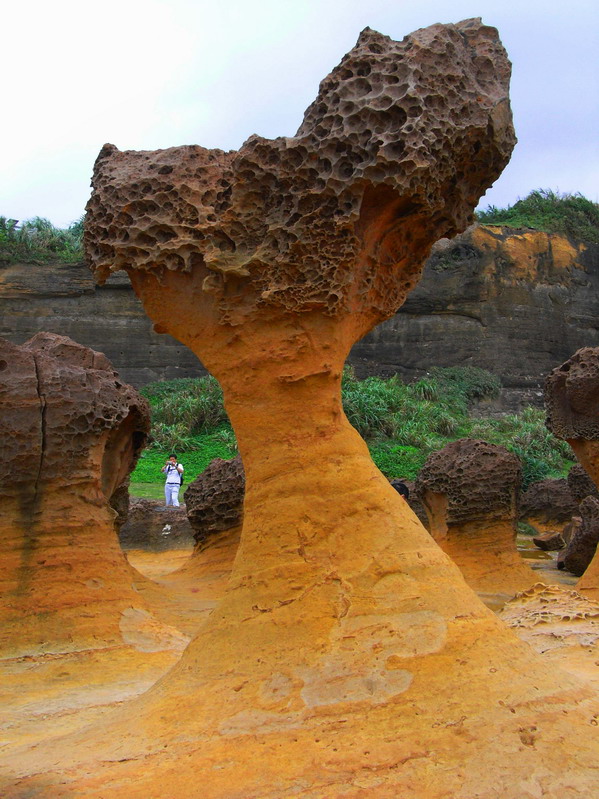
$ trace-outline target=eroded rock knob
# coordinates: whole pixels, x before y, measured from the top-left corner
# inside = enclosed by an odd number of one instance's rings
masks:
[[[200,544],[212,535],[238,526],[242,522],[245,485],[245,477],[241,458],[238,456],[232,460],[214,459],[204,472],[189,485],[184,495],[189,522],[193,530],[196,543]]]
[[[575,464],[569,471],[567,479],[570,492],[578,505],[581,502],[588,496],[593,496],[599,499],[599,490],[585,469],[579,464]]]
[[[521,482],[521,466],[518,457],[502,447],[479,440],[461,438],[429,456],[416,481],[416,487],[419,495],[435,517],[433,529],[440,531],[450,525],[457,525],[473,521],[496,519],[514,520],[516,511],[516,496]],[[436,496],[442,497],[442,510],[439,514],[434,507]]]
[[[519,505],[519,518],[525,520],[541,533],[558,530],[578,512],[578,503],[571,494],[569,483],[566,479],[545,479],[531,484],[521,495]]]

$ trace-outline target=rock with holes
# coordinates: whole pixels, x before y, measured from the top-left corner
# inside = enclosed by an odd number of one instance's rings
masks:
[[[270,140],[254,135],[236,153],[186,146],[154,151],[122,151],[105,144],[95,164],[92,196],[87,207],[85,240],[88,257],[99,280],[122,268],[140,273],[175,272],[193,276],[223,323],[241,321],[253,307],[268,312],[322,313],[330,317],[365,311],[372,324],[393,314],[417,280],[425,257],[434,241],[462,230],[472,221],[472,206],[507,162],[515,141],[506,89],[510,69],[497,39],[475,19],[452,26],[433,26],[399,42],[366,28],[354,48],[321,84],[317,98],[307,110],[295,136]],[[448,57],[456,66],[447,71]]]
[[[582,576],[595,556],[599,539],[599,499],[592,497],[587,497],[580,503],[580,515],[582,522],[574,532],[565,550],[560,555],[558,566],[578,576]]]
[[[115,529],[115,512],[108,503],[123,506],[123,489],[147,438],[150,414],[146,401],[130,386],[123,384],[105,357],[62,336],[40,333],[20,347],[0,340],[0,439],[3,451],[0,460],[0,524],[3,568],[0,577],[0,650],[25,653],[40,648],[52,651],[109,641],[123,643],[119,630],[119,605],[132,604],[143,607],[131,587],[131,573],[119,547]],[[103,611],[110,606],[114,610],[104,618]]]
[[[531,484],[520,496],[519,503],[519,518],[527,522],[541,534],[561,529],[578,510],[578,504],[571,494],[568,481],[564,479],[548,479]]]
[[[473,439],[460,439],[429,456],[416,481],[416,489],[428,515],[428,528],[432,536],[461,569],[467,582],[489,601],[496,603],[498,595],[506,597],[534,582],[532,572],[522,561],[516,549],[517,498],[521,479],[521,466],[518,457],[502,447]]]
[[[569,359],[550,373],[546,380],[545,389],[546,424],[553,434],[569,443],[581,464],[597,486],[599,486],[599,347],[587,347],[579,350]]]
[[[575,464],[569,471],[567,479],[570,492],[577,504],[581,502],[588,496],[593,496],[599,499],[599,490],[585,469],[579,464]]]
[[[200,544],[212,535],[231,529],[240,525],[242,521],[245,486],[245,476],[241,457],[238,456],[232,460],[214,459],[204,471],[189,485],[184,494],[188,517],[196,543]]]

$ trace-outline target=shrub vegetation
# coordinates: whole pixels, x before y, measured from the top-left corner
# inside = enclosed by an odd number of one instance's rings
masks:
[[[35,217],[20,224],[17,220],[0,216],[0,262],[10,263],[20,261],[45,263],[50,261],[77,262],[83,257],[82,239],[84,216],[72,224],[66,229],[56,228],[49,220],[39,217]]]
[[[532,228],[548,232],[564,234],[576,240],[599,243],[599,204],[591,201],[580,194],[560,194],[547,189],[539,189],[531,192],[527,197],[504,209],[490,206],[484,211],[477,212],[476,217],[480,223],[521,228]]]
[[[470,410],[475,402],[496,397],[500,389],[500,379],[484,370],[472,367],[434,368],[425,377],[405,385],[398,377],[357,380],[351,367],[346,367],[342,378],[342,395],[345,411],[351,423],[365,439],[376,464],[386,476],[414,479],[429,455],[455,439],[466,437],[476,438],[504,446],[519,456],[523,466],[524,486],[549,476],[563,476],[573,463],[572,454],[568,445],[552,436],[545,426],[543,410],[530,407],[518,414],[507,415],[498,419],[473,417]],[[135,483],[161,482],[160,470],[167,455],[175,451],[186,467],[186,482],[191,482],[215,457],[232,458],[237,452],[235,437],[223,406],[222,392],[217,381],[211,377],[156,382],[142,389],[152,408],[152,442],[141,458],[132,478]]]

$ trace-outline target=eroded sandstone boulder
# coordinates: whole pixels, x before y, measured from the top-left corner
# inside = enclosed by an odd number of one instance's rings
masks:
[[[599,489],[584,468],[579,464],[575,464],[569,471],[567,479],[570,492],[577,504],[581,502],[588,496],[593,496],[599,499]]]
[[[194,545],[193,532],[189,524],[185,507],[165,507],[163,501],[137,498],[130,501],[128,516],[126,521],[119,530],[119,539],[123,550],[137,549],[158,552],[170,549],[183,549]]]
[[[522,561],[516,549],[517,500],[521,479],[521,465],[517,456],[500,446],[473,439],[461,439],[430,455],[417,478],[416,487],[429,519],[428,529],[435,540],[460,568],[470,586],[490,601],[497,602],[497,594],[506,597],[530,585],[534,580],[532,572]]]
[[[3,445],[0,460],[0,543],[3,567],[0,574],[0,649],[3,653],[58,652],[76,648],[124,644],[119,625],[125,607],[146,610],[131,587],[131,572],[121,552],[115,531],[115,512],[108,503],[116,497],[116,502],[144,444],[149,430],[149,410],[144,399],[131,387],[124,384],[103,355],[81,346],[66,337],[41,332],[21,347],[0,340],[0,441]]]
[[[574,451],[579,462],[593,482],[599,488],[599,348],[586,347],[579,350],[567,361],[552,371],[546,380],[545,395],[548,428],[558,437],[568,442]],[[588,556],[597,542],[594,535],[596,495],[595,491],[588,499],[582,499],[580,507],[583,524],[557,564],[583,576],[576,587],[583,593],[594,598],[599,598],[599,559],[595,557],[588,563]],[[572,476],[571,485],[579,498],[588,490],[589,486],[584,474],[578,471]],[[586,512],[588,521],[584,521]]]
[[[252,136],[236,154],[190,147],[134,154],[106,145],[97,160],[87,218],[86,248],[98,277],[124,267],[157,328],[189,345],[221,383],[246,473],[243,534],[225,595],[166,680],[77,737],[76,746],[35,752],[36,777],[51,767],[61,790],[102,792],[117,785],[123,797],[151,793],[168,778],[173,793],[211,797],[252,796],[420,796],[424,787],[430,799],[455,795],[520,797],[542,763],[542,786],[536,778],[530,792],[559,792],[564,784],[562,762],[555,749],[576,738],[577,762],[566,778],[580,792],[596,772],[596,752],[577,743],[589,729],[591,693],[567,676],[556,677],[485,608],[370,459],[367,447],[343,415],[340,393],[342,365],[353,342],[398,307],[415,280],[433,241],[467,226],[479,196],[506,164],[514,141],[507,92],[510,66],[495,31],[472,19],[455,25],[434,25],[397,42],[368,29],[322,85],[296,136],[272,141]],[[520,728],[544,723],[544,734],[531,746],[518,746]],[[27,790],[33,781],[20,775],[19,790]]]
[[[192,528],[196,544],[200,545],[214,534],[226,531],[239,526],[242,522],[245,487],[245,476],[241,456],[229,460],[215,459],[209,465],[188,487],[184,494],[189,522]]]
[[[575,531],[559,560],[558,566],[576,575],[581,577],[595,556],[599,539],[599,499],[592,497],[586,497],[580,504],[581,523]]]
[[[566,479],[547,479],[532,484],[519,497],[519,518],[525,521],[533,527],[541,534],[553,531],[560,531],[564,526],[578,510],[578,503],[571,494],[569,483]]]
[[[568,442],[574,451],[578,460],[593,480],[596,486],[599,486],[599,347],[594,348],[588,347],[579,350],[567,361],[552,371],[546,380],[545,389],[546,425],[559,438]]]

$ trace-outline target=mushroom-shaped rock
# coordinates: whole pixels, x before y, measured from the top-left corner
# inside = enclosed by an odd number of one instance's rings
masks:
[[[247,477],[242,538],[225,595],[165,681],[83,734],[64,754],[36,749],[34,781],[47,768],[60,769],[60,790],[88,791],[90,767],[98,795],[117,786],[122,797],[153,793],[167,778],[175,794],[192,795],[199,783],[210,796],[408,796],[493,795],[519,799],[532,778],[535,793],[560,791],[565,775],[555,747],[589,732],[586,689],[562,675],[556,702],[568,715],[554,712],[555,678],[470,591],[459,573],[372,462],[366,446],[343,414],[340,392],[342,366],[352,344],[374,325],[395,312],[416,280],[433,241],[465,228],[480,195],[506,164],[514,141],[507,91],[510,67],[495,30],[474,19],[454,25],[434,25],[396,42],[367,28],[354,48],[324,81],[296,136],[268,141],[255,135],[233,154],[188,146],[147,153],[104,148],[96,164],[86,223],[85,249],[98,277],[124,267],[155,326],[186,343],[221,382]],[[567,784],[581,786],[596,776],[596,752],[580,748]],[[532,747],[518,747],[518,729],[550,717],[541,739]],[[20,778],[19,790],[28,790],[31,780]]]
[[[127,479],[147,438],[150,412],[144,399],[131,387],[123,384],[104,356],[61,336],[41,332],[21,347],[0,339],[0,441],[3,449],[0,459],[0,546],[3,552],[0,579],[0,648],[4,654],[25,655],[41,652],[57,652],[125,645],[123,614],[133,610],[143,615],[146,607],[132,588],[132,572],[121,552],[115,530],[115,513],[108,502]]]
[[[534,574],[523,562],[516,549],[517,498],[521,479],[521,466],[518,457],[500,446],[473,439],[461,439],[430,455],[418,476],[416,483],[418,493],[429,517],[428,529],[435,540],[460,568],[468,584],[486,599],[494,604],[501,598],[505,599],[534,582]]]
[[[587,496],[593,496],[599,499],[599,489],[581,464],[575,464],[569,471],[567,479],[571,495],[577,504],[581,503]]]
[[[555,436],[568,442],[574,451],[578,460],[593,480],[596,486],[599,486],[599,348],[586,347],[579,350],[569,359],[550,373],[546,380],[545,389],[546,424]]]
[[[185,492],[185,500],[189,522],[193,530],[196,543],[200,548],[214,534],[240,527],[243,516],[243,507],[245,488],[245,477],[241,457],[237,457],[231,460],[215,459],[209,465],[189,486]]]
[[[542,534],[561,530],[564,526],[578,510],[578,503],[572,496],[568,481],[563,479],[548,479],[533,483],[521,494],[519,504],[519,518],[525,521]]]

